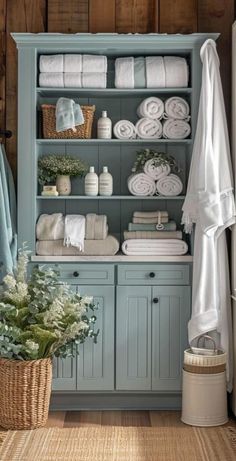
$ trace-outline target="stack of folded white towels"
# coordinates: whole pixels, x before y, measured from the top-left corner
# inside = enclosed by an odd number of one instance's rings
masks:
[[[107,57],[102,55],[92,55],[70,54],[59,54],[55,55],[41,55],[39,61],[39,68],[40,72],[39,77],[39,87],[63,87],[86,88],[106,88],[107,84]]]
[[[144,139],[158,139],[162,137],[169,139],[185,139],[190,135],[191,129],[189,122],[190,118],[190,110],[188,102],[185,99],[178,96],[170,97],[164,103],[159,97],[151,96],[142,101],[137,110],[137,114],[139,119],[135,125],[130,121],[126,120],[121,120],[116,123],[114,127],[114,134],[116,138],[123,139],[133,139],[137,138]]]
[[[187,254],[188,246],[182,239],[182,232],[177,230],[176,229],[176,222],[169,220],[168,211],[153,211],[149,212],[143,211],[137,211],[133,213],[132,223],[129,223],[128,230],[124,232],[124,241],[122,245],[122,249],[123,253],[129,256],[150,255],[150,256],[167,255],[174,256]]]
[[[116,254],[119,249],[119,243],[116,238],[108,234],[107,216],[90,213],[85,216],[81,215],[67,215],[65,216],[61,213],[55,213],[51,214],[41,214],[36,225],[36,254],[44,256],[74,256],[78,255],[95,256],[111,256]]]

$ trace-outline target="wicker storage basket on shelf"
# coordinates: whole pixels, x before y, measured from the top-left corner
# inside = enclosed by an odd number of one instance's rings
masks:
[[[0,359],[0,426],[9,429],[19,430],[39,428],[45,425],[48,417],[49,404],[51,392],[52,372],[52,362],[50,358],[28,361]]]
[[[55,110],[56,106],[47,104],[40,105],[42,110],[43,128],[43,137],[46,139],[69,139],[73,138],[78,139],[91,139],[92,126],[95,109],[95,105],[89,106],[81,106],[84,118],[84,124],[75,127],[75,132],[71,129],[61,132],[56,132],[56,123]]]

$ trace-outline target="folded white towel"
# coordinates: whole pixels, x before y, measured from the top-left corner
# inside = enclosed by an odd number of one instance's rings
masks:
[[[165,76],[165,86],[168,87],[187,87],[188,85],[188,79],[189,75],[187,62],[185,58],[176,56],[165,56],[164,58]]]
[[[136,131],[135,127],[133,123],[127,120],[120,120],[114,125],[113,130],[115,137],[119,139],[132,139],[136,138]]]
[[[37,240],[54,240],[63,239],[64,237],[64,217],[62,213],[55,213],[51,214],[41,214],[36,225],[36,236]]]
[[[166,176],[170,173],[171,169],[169,165],[170,164],[164,164],[158,165],[157,163],[157,159],[154,158],[149,160],[144,164],[144,168],[143,169],[146,174],[155,180],[161,179],[162,178]]]
[[[64,86],[67,87],[81,88],[82,86],[82,74],[73,72],[75,73],[70,72],[72,73],[64,73]]]
[[[39,61],[39,66],[40,72],[47,73],[62,73],[64,70],[64,55],[62,54],[58,54],[54,55],[41,55]]]
[[[66,73],[81,73],[82,71],[82,55],[80,54],[65,54],[64,57],[64,67],[63,71]]]
[[[118,88],[134,88],[134,58],[132,57],[127,57],[123,58],[117,58],[115,61],[115,87]]]
[[[63,73],[55,72],[51,72],[45,73],[45,72],[39,74],[39,86],[42,87],[64,87],[64,82]]]
[[[169,119],[163,122],[163,137],[171,139],[184,139],[188,137],[191,132],[191,128],[189,123],[184,120],[181,120]]]
[[[129,191],[132,195],[139,196],[152,196],[154,195],[156,191],[156,187],[155,182],[154,180],[144,173],[140,173],[132,175],[128,178],[128,187]]]
[[[82,73],[82,87],[85,88],[106,88],[107,84],[107,75],[106,73],[102,73],[96,72],[98,73],[92,72]]]
[[[129,256],[142,255],[158,256],[159,255],[182,255],[187,253],[188,249],[186,242],[176,239],[131,239],[123,242],[122,249],[123,253]]]
[[[82,67],[83,65],[82,71],[85,73],[106,73],[107,71],[107,57],[103,55],[88,55],[84,54],[83,56],[82,63]]]
[[[65,218],[64,244],[64,246],[68,246],[66,247],[72,246],[77,248],[81,251],[85,250],[84,249],[85,229],[85,217],[82,215],[66,215]]]
[[[188,102],[184,99],[180,97],[176,96],[169,98],[165,101],[165,116],[174,119],[178,119],[189,120],[189,114],[190,110]]]
[[[150,139],[154,138],[157,139],[161,137],[162,135],[162,126],[161,122],[157,119],[158,120],[154,120],[147,118],[142,118],[140,119],[139,119],[135,126],[137,134],[138,137],[142,139]]]
[[[158,88],[165,87],[165,70],[163,57],[157,56],[149,56],[151,57],[146,57],[146,74],[147,88]]]
[[[152,96],[153,97],[149,97],[142,101],[137,110],[137,113],[139,117],[146,117],[152,119],[158,119],[162,118],[164,111],[164,104],[162,100],[160,98]]]
[[[165,196],[175,196],[180,195],[183,189],[183,185],[181,180],[178,176],[174,174],[171,174],[158,180],[156,184],[156,189],[158,193],[159,194]]]

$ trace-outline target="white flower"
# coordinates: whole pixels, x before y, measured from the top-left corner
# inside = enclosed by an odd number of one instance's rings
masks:
[[[68,338],[73,339],[80,334],[83,330],[87,330],[89,327],[85,322],[81,321],[79,322],[74,322],[73,324],[69,325],[66,331],[66,335]]]
[[[19,296],[23,299],[27,297],[28,293],[28,287],[27,283],[22,282],[18,282],[17,285],[17,289]]]
[[[45,325],[58,327],[58,322],[62,319],[64,315],[64,311],[62,302],[57,298],[55,298],[52,303],[49,309],[49,310],[44,313],[44,323]]]
[[[39,344],[34,342],[35,341],[29,340],[27,340],[25,344],[27,349],[28,349],[29,352],[34,352],[38,351],[39,347]]]
[[[14,289],[16,285],[16,281],[13,275],[9,274],[5,276],[3,280],[4,284],[8,287],[9,290],[13,290]]]

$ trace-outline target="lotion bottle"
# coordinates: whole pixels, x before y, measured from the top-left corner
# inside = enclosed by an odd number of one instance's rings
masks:
[[[98,119],[97,126],[97,138],[100,139],[111,139],[112,137],[112,123],[111,119],[107,117],[107,111],[102,111],[102,117]]]
[[[113,179],[112,175],[108,172],[108,167],[106,166],[103,167],[103,172],[100,174],[99,179],[99,194],[102,196],[111,196],[113,192]]]
[[[85,195],[88,196],[97,196],[98,194],[98,176],[95,172],[94,170],[94,166],[90,166],[89,172],[85,177]]]

